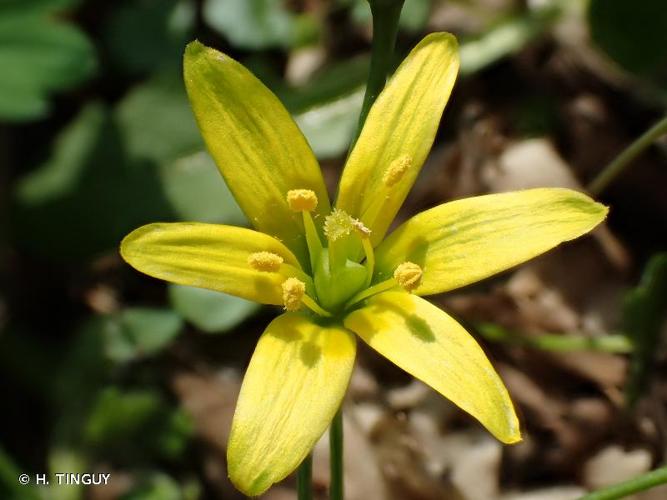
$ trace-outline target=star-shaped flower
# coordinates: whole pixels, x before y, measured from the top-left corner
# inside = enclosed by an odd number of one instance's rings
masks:
[[[186,48],[184,64],[185,81],[192,107],[206,143],[228,185],[254,229],[199,223],[158,223],[140,227],[123,240],[120,252],[126,261],[142,272],[171,282],[221,291],[265,304],[283,305],[287,311],[271,322],[259,340],[246,373],[234,417],[228,449],[229,475],[236,486],[247,495],[258,495],[293,471],[303,460],[331,422],[343,399],[353,368],[357,336],[395,364],[420,379],[481,422],[497,438],[507,444],[520,441],[519,424],[505,386],[474,339],[450,316],[421,297],[464,286],[509,268],[591,230],[604,219],[608,210],[583,194],[565,189],[536,189],[464,199],[436,206],[411,218],[384,238],[429,152],[458,71],[457,40],[447,33],[434,33],[422,40],[402,63],[372,107],[359,138],[346,163],[333,211],[316,159],[290,115],[273,94],[240,63],[195,41]]]

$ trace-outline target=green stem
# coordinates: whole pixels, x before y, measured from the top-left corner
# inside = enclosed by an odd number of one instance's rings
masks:
[[[384,87],[390,70],[391,70],[394,50],[398,29],[398,23],[404,0],[369,0],[373,22],[373,36],[371,52],[371,58],[369,74],[358,126],[356,137],[360,134],[371,107]]]
[[[614,353],[630,353],[633,349],[633,344],[625,334],[615,334],[596,337],[590,337],[578,334],[542,334],[534,337],[530,337],[510,331],[498,325],[489,323],[475,325],[480,334],[486,339],[490,341],[535,348],[547,351],[558,352],[591,351]]]
[[[298,500],[312,500],[313,496],[312,487],[312,456],[310,453],[303,461],[299,467],[297,475],[297,482]]]
[[[667,134],[667,116],[666,116],[658,122],[636,140],[603,169],[588,186],[588,191],[594,195],[599,195],[623,170],[626,166],[630,163],[643,151],[664,134]]]
[[[332,422],[329,433],[330,447],[330,490],[329,494],[330,500],[343,500],[344,496],[344,481],[343,458],[343,430],[342,407],[336,414]]]
[[[599,490],[583,496],[578,500],[612,500],[624,498],[634,493],[646,490],[662,484],[667,483],[667,467],[662,467],[622,483]]]
[[[354,142],[361,132],[371,107],[384,87],[391,67],[396,39],[398,31],[398,23],[404,0],[369,0],[373,21],[373,38],[371,52],[371,60],[367,84]],[[334,418],[329,429],[330,449],[330,500],[344,500],[343,438],[343,431],[342,408],[340,408]]]

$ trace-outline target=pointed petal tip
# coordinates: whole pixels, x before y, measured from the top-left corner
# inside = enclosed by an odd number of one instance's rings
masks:
[[[119,247],[119,251],[120,255],[125,262],[134,268],[133,261],[133,257],[136,250],[134,244],[136,239],[147,231],[154,224],[148,224],[135,229],[126,235],[121,241]]]
[[[452,45],[458,49],[458,41],[455,35],[451,33],[447,32],[432,32],[424,37],[422,40],[422,43],[438,42],[444,42]]]
[[[516,433],[502,436],[496,435],[494,437],[499,440],[502,444],[507,445],[515,445],[519,444],[523,441],[523,437],[520,432],[517,431]]]
[[[187,44],[184,53],[184,69],[187,69],[188,65],[193,63],[202,59],[207,60],[214,59],[223,60],[225,56],[223,53],[211,47],[206,46],[198,40],[194,40]]]
[[[512,411],[512,415],[510,416],[509,429],[505,429],[504,432],[493,433],[496,438],[501,442],[506,445],[512,445],[517,444],[523,441],[523,437],[520,429],[516,415]]]
[[[195,39],[186,45],[185,52],[186,55],[195,55],[200,52],[206,49],[206,46],[199,41],[200,40]]]
[[[228,476],[235,488],[248,497],[256,497],[267,491],[273,484],[266,475],[262,475],[253,479],[246,476],[239,470],[233,466],[234,462],[233,452],[231,453],[228,447],[227,457],[228,467]]]
[[[244,378],[231,429],[227,452],[228,472],[230,479],[237,489],[250,496],[257,496],[295,471],[327,428],[340,405],[349,383],[356,352],[354,335],[340,326],[320,326],[299,313],[286,313],[271,322],[257,344]]]

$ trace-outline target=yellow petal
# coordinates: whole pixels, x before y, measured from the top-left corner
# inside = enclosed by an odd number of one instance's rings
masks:
[[[404,292],[386,292],[368,299],[366,306],[351,313],[345,320],[345,326],[356,333],[369,345],[398,366],[430,386],[481,422],[496,438],[505,443],[514,443],[521,439],[518,420],[506,389],[479,345],[457,322],[441,310],[423,299]]]
[[[145,274],[174,283],[220,291],[265,304],[282,304],[282,292],[281,285],[287,277],[295,276],[304,277],[296,258],[282,243],[267,235],[248,229],[224,225],[197,223],[156,223],[140,227],[125,237],[121,244],[121,255],[132,266]],[[250,255],[258,252],[270,252],[282,258],[282,262],[275,272],[258,271],[248,263]]]
[[[340,405],[349,381],[355,357],[356,347],[354,336],[342,327],[317,325],[300,313],[287,313],[275,319],[267,328],[258,343],[245,376],[235,413],[227,452],[229,477],[238,489],[250,496],[259,495],[276,482],[280,481],[297,468],[329,425]]]
[[[359,218],[372,230],[371,238],[374,245],[381,240],[415,180],[428,154],[437,131],[443,110],[449,98],[459,68],[458,47],[455,37],[447,33],[433,33],[424,38],[405,59],[371,108],[361,134],[346,164],[341,181],[336,206],[354,217]]]
[[[209,151],[240,206],[256,229],[279,238],[305,263],[307,254],[301,214],[289,210],[286,200],[287,191],[295,189],[307,189],[315,192],[319,203],[316,211],[324,215],[330,211],[328,197],[318,164],[307,142],[289,114],[274,94],[243,66],[228,56],[195,41],[187,46],[184,59],[184,78],[191,105]]]
[[[435,294],[463,286],[505,270],[547,251],[561,243],[578,237],[590,231],[605,218],[608,209],[580,192],[559,188],[541,188],[475,197],[449,202],[418,214],[403,224],[378,246],[376,254],[377,282],[390,277],[397,266],[406,261],[414,262],[423,268],[422,284],[413,292],[419,295]]]

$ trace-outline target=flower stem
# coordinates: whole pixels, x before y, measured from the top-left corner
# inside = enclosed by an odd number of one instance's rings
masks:
[[[628,353],[633,351],[633,343],[624,333],[612,334],[596,337],[589,337],[578,333],[556,334],[542,334],[532,337],[508,330],[499,325],[491,323],[481,323],[476,325],[476,329],[485,339],[490,341],[539,349],[547,351],[557,352],[589,351],[615,353]]]
[[[624,498],[634,493],[646,490],[661,484],[667,483],[667,466],[664,466],[632,479],[591,493],[583,496],[578,500],[612,500]]]
[[[371,107],[384,87],[388,75],[391,68],[398,27],[398,23],[404,0],[369,0],[373,22],[373,35],[370,68],[367,84],[357,130],[356,137],[360,134]]]
[[[313,496],[312,491],[312,456],[310,453],[302,462],[298,469],[297,478],[297,482],[298,500],[312,500]]]
[[[371,61],[364,99],[353,144],[360,134],[371,107],[384,87],[391,67],[398,28],[398,23],[404,0],[369,0],[373,21],[373,36],[371,52]],[[343,438],[342,407],[335,416],[329,429],[330,449],[330,500],[344,500]]]
[[[343,458],[343,429],[342,406],[336,414],[332,422],[329,433],[330,447],[330,489],[329,494],[330,500],[343,500],[344,496],[344,481]]]
[[[637,139],[604,168],[588,186],[588,191],[594,195],[599,195],[623,170],[627,165],[633,161],[636,157],[656,140],[664,134],[667,134],[667,116],[665,116]]]

